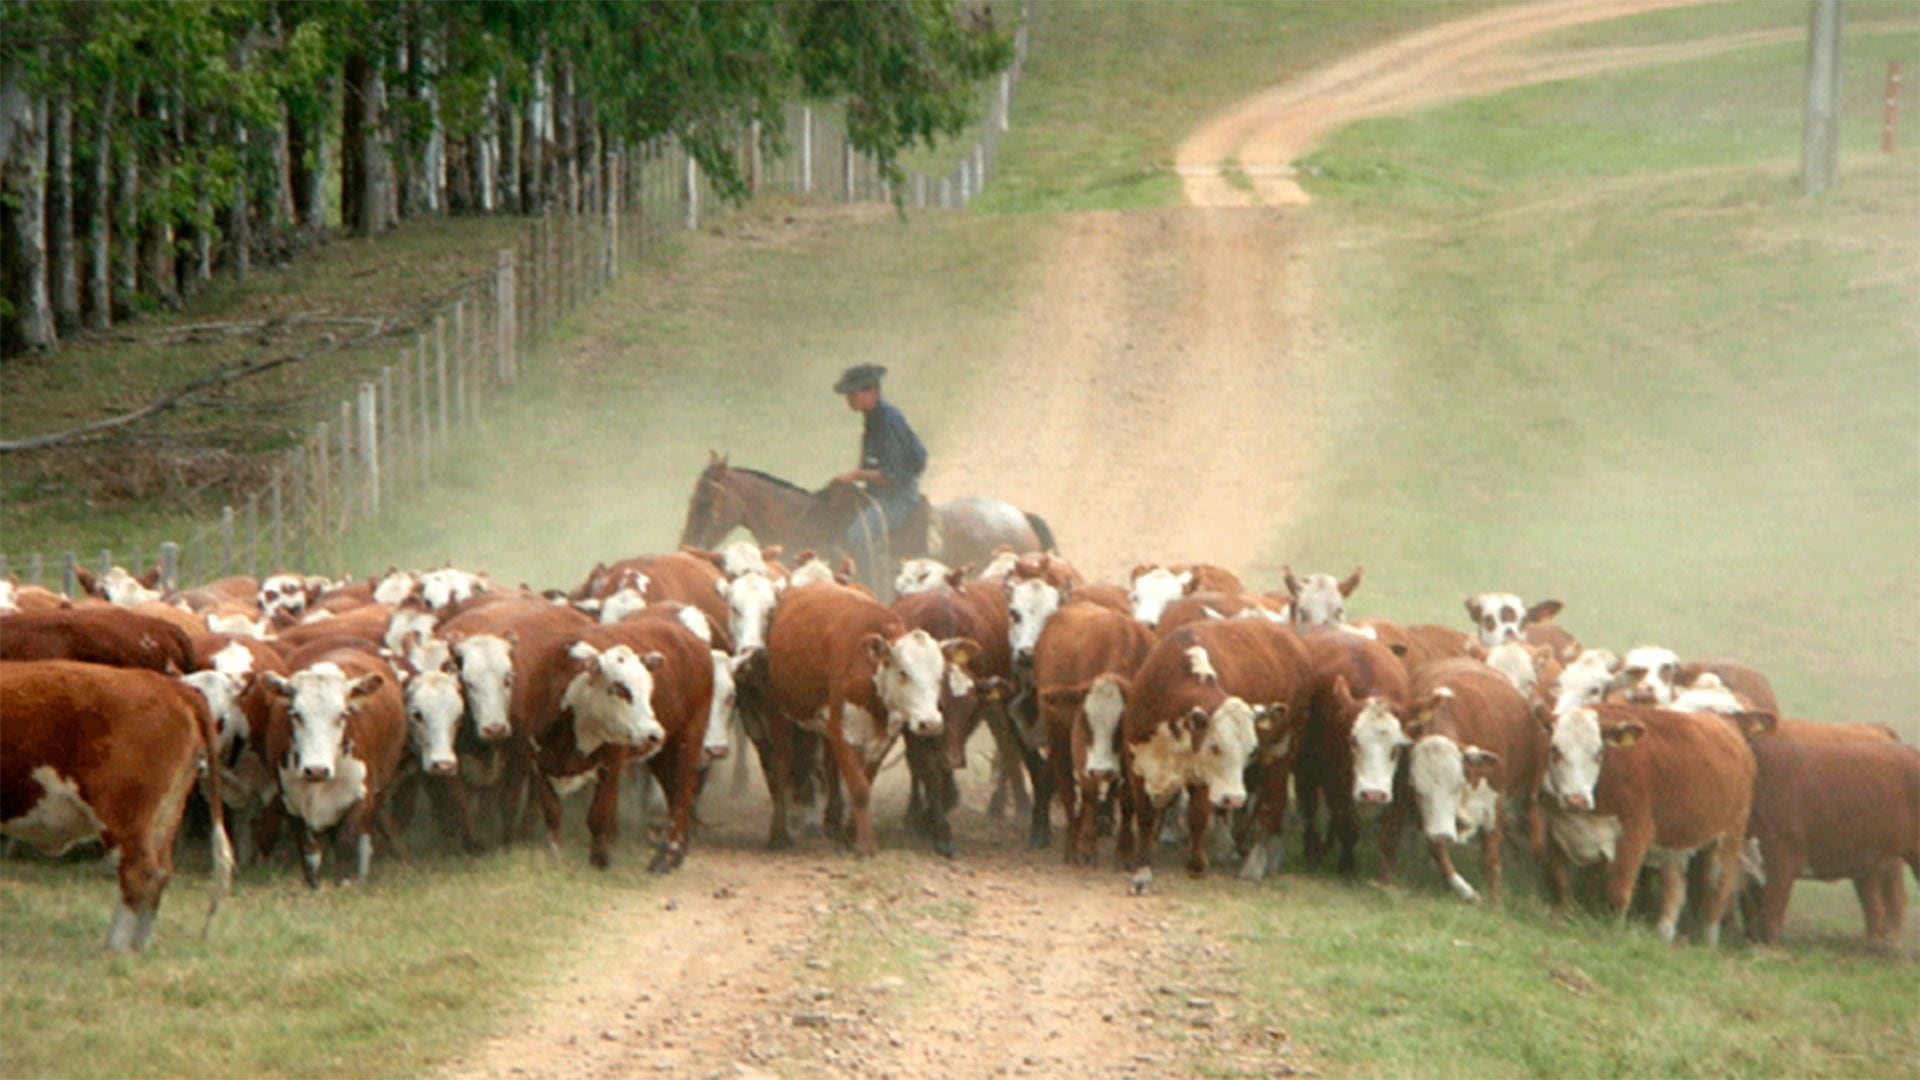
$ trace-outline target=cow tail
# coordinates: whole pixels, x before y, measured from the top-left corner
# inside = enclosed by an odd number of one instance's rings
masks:
[[[1058,553],[1057,542],[1048,524],[1037,514],[1030,512],[1023,512],[1026,519],[1040,541],[1040,549],[1042,553]]]
[[[212,867],[209,906],[201,937],[204,942],[210,933],[214,917],[231,888],[236,859],[224,819],[224,805],[220,790],[220,763],[216,758],[218,736],[210,712],[203,701],[195,695],[196,717],[203,743],[201,790],[208,807],[211,824],[209,841]]]

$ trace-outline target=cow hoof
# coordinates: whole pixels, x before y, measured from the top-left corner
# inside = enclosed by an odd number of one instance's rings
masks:
[[[608,853],[601,851],[595,851],[590,854],[590,864],[595,868],[601,870],[607,870],[610,866],[610,857]]]
[[[678,865],[678,860],[674,859],[668,851],[660,851],[651,861],[648,868],[650,873],[657,875],[665,875],[676,869]]]
[[[1030,834],[1029,843],[1029,848],[1033,850],[1042,850],[1050,847],[1050,833],[1043,831],[1035,831]]]
[[[950,836],[934,840],[932,846],[935,853],[952,860],[957,852],[953,840]]]
[[[1144,869],[1135,873],[1129,883],[1129,895],[1137,897],[1147,895],[1151,887],[1153,877],[1151,869]]]
[[[777,851],[791,849],[795,843],[791,835],[786,833],[780,833],[770,837],[767,844],[767,849],[771,851]]]

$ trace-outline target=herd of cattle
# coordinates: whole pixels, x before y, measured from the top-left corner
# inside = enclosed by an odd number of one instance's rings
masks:
[[[1088,582],[1056,555],[1001,552],[979,573],[917,558],[902,565],[890,607],[809,551],[788,568],[775,550],[743,543],[598,565],[576,589],[541,593],[449,568],[342,583],[284,573],[172,591],[116,567],[78,599],[0,581],[0,833],[54,854],[96,839],[117,862],[120,889],[108,946],[143,947],[171,870],[176,835],[196,790],[208,807],[217,907],[236,863],[227,824],[257,860],[291,827],[308,884],[318,884],[329,834],[338,877],[366,878],[376,838],[390,848],[422,788],[450,837],[476,850],[487,809],[508,844],[537,804],[557,856],[564,795],[590,783],[590,861],[610,860],[623,774],[656,780],[668,809],[652,868],[671,871],[687,854],[695,804],[712,765],[745,736],[758,751],[771,803],[770,847],[791,845],[790,807],[867,856],[877,850],[868,797],[877,772],[902,741],[911,778],[910,821],[940,854],[955,852],[949,820],[969,739],[984,722],[996,746],[992,800],[1031,812],[1031,844],[1050,844],[1055,801],[1064,811],[1066,859],[1090,867],[1107,833],[1136,893],[1150,888],[1156,849],[1170,832],[1194,875],[1227,857],[1251,880],[1279,869],[1284,825],[1300,821],[1309,864],[1338,846],[1339,869],[1354,874],[1361,828],[1373,831],[1388,876],[1406,827],[1417,827],[1448,886],[1466,902],[1499,891],[1505,830],[1519,826],[1557,904],[1569,902],[1575,868],[1601,864],[1604,903],[1624,915],[1644,870],[1657,877],[1657,930],[1670,940],[1689,901],[1710,944],[1740,898],[1750,935],[1775,940],[1796,878],[1853,880],[1871,940],[1888,941],[1903,924],[1906,868],[1920,877],[1920,753],[1880,726],[1812,723],[1784,716],[1764,675],[1732,661],[1686,662],[1665,648],[1586,649],[1554,620],[1561,605],[1490,592],[1467,600],[1472,631],[1347,617],[1346,603],[1362,576],[1286,575],[1284,592],[1250,593],[1231,572],[1206,564],[1136,567],[1126,585]],[[1481,885],[1454,866],[1454,848],[1478,841]]]

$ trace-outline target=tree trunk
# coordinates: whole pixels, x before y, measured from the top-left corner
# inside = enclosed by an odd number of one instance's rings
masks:
[[[111,126],[117,86],[110,81],[103,92],[94,132],[94,157],[92,173],[91,212],[89,216],[87,236],[88,245],[87,306],[88,325],[97,330],[111,328],[113,307],[111,288],[112,260],[111,256],[112,164]]]
[[[342,220],[355,235],[365,235],[364,222],[372,217],[367,212],[367,166],[363,159],[367,149],[367,141],[363,128],[367,111],[364,103],[371,91],[371,66],[364,55],[354,54],[346,59],[342,109],[341,167],[341,204]]]
[[[235,149],[240,165],[240,174],[232,203],[226,215],[227,266],[238,281],[244,282],[249,278],[252,245],[249,165],[250,155],[249,132],[244,121],[237,117],[232,121]]]
[[[305,108],[290,109],[288,156],[296,213],[304,239],[317,240],[323,236],[327,221],[325,200],[326,180],[329,170],[327,134],[326,129],[333,96],[334,78],[330,75],[314,88],[315,101]]]
[[[479,130],[469,138],[472,155],[472,173],[475,183],[473,198],[481,214],[491,214],[497,206],[495,176],[499,150],[498,97],[497,78],[489,76],[483,107],[485,119]]]
[[[549,96],[545,76],[546,57],[543,49],[532,72],[532,86],[527,105],[526,129],[523,152],[523,174],[522,183],[525,213],[538,214],[544,209],[549,192],[547,169],[551,155],[550,144],[551,133]]]
[[[557,159],[554,170],[558,201],[568,215],[577,214],[580,209],[578,154],[579,147],[577,113],[574,104],[572,65],[563,63],[558,68],[553,99],[553,110],[556,122]]]
[[[165,306],[178,309],[180,302],[173,234],[170,222],[162,215],[158,198],[143,198],[141,202],[140,263],[143,291]],[[142,113],[158,119],[162,134],[152,140],[152,168],[143,171],[146,189],[152,190],[167,177],[171,165],[173,140],[170,105],[158,92],[148,91]]]
[[[513,213],[526,213],[527,207],[523,199],[522,170],[525,119],[523,110],[507,106],[500,111],[505,126],[504,135],[505,143],[497,167],[500,180],[500,207]]]
[[[116,245],[114,313],[123,318],[131,313],[138,290],[138,270],[140,263],[141,226],[139,213],[140,181],[139,157],[133,139],[128,138],[118,150],[119,174],[116,194],[117,200],[115,233]],[[140,96],[136,88],[129,92],[129,111],[137,113]]]
[[[282,99],[278,104],[278,121],[271,133],[272,200],[266,214],[272,262],[284,260],[288,237],[295,218],[295,205],[291,156],[291,128],[290,111]]]
[[[81,320],[78,265],[74,234],[73,135],[73,117],[70,97],[63,89],[50,105],[49,167],[46,214],[49,267],[49,284],[56,327],[63,333],[79,328]]]
[[[199,291],[201,284],[211,280],[213,268],[213,242],[215,213],[211,190],[203,176],[197,186],[195,218],[191,225],[193,257],[189,274],[183,290],[184,298],[189,298]],[[199,123],[191,123],[182,118],[182,131],[194,133],[196,142],[201,146],[210,148],[219,135],[216,118],[209,114],[199,118]],[[184,136],[180,141],[184,153],[189,144]]]
[[[48,352],[57,347],[57,331],[50,292],[47,240],[48,105],[29,96],[17,65],[9,64],[0,83],[0,127],[7,137],[0,141],[0,162],[4,163],[4,199],[0,199],[0,233],[5,237],[3,258],[8,286],[5,296],[13,311],[0,328],[0,356]]]

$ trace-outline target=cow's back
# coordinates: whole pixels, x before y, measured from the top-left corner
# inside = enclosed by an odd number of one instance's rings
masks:
[[[864,594],[836,584],[825,582],[789,589],[776,610],[768,632],[768,681],[772,704],[790,718],[805,720],[829,700],[832,683],[855,676],[865,655],[864,637],[873,632],[891,640],[906,632],[900,617]]]
[[[1050,687],[1079,685],[1107,672],[1132,677],[1158,642],[1153,632],[1129,615],[1096,605],[1063,606],[1049,618],[1034,647],[1034,685],[1044,690]]]
[[[1455,737],[1462,746],[1471,745],[1498,753],[1502,758],[1497,770],[1504,778],[1503,791],[1515,785],[1531,788],[1544,762],[1544,734],[1533,716],[1529,702],[1506,677],[1472,659],[1449,659],[1425,665],[1413,678],[1414,701],[1422,701],[1441,688],[1453,693],[1457,703],[1451,714]]]
[[[1774,733],[1750,740],[1758,771],[1748,832],[1763,842],[1785,842],[1807,856],[1810,875],[1821,880],[1867,875],[1889,856],[1907,860],[1920,875],[1920,750],[1888,741],[1806,744]]]
[[[1655,824],[1655,846],[1683,848],[1723,834],[1740,834],[1744,829],[1753,796],[1756,767],[1753,751],[1733,724],[1713,714],[1689,714],[1639,706],[1604,704],[1592,706],[1603,726],[1638,720],[1646,731],[1629,746],[1609,746],[1595,789],[1596,812],[1626,817],[1650,813]]]
[[[192,639],[179,627],[171,623],[102,603],[33,614],[19,614],[0,617],[0,660],[67,660],[163,672],[171,670],[185,674],[195,670]]]
[[[5,723],[0,725],[0,821],[14,822],[48,791],[47,784],[72,784],[80,797],[92,804],[108,831],[134,824],[170,799],[181,802],[212,733],[203,698],[173,678],[150,671],[62,660],[0,662],[0,701],[5,701]],[[44,843],[41,838],[16,831],[23,839],[57,853],[80,836]]]

